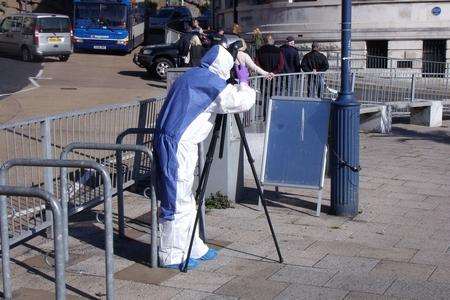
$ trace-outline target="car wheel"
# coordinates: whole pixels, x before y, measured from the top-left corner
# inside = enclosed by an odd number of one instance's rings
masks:
[[[163,58],[158,58],[155,63],[154,66],[154,72],[156,76],[160,79],[166,79],[167,77],[167,69],[175,67],[174,66],[174,65],[169,59]]]
[[[21,53],[21,57],[22,61],[26,62],[30,62],[34,60],[34,58],[32,54],[28,48],[26,47],[22,47]]]
[[[60,61],[63,62],[67,62],[69,59],[70,55],[60,55],[59,58]]]

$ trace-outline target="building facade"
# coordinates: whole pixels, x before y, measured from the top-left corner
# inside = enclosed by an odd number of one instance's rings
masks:
[[[450,63],[450,1],[418,0],[354,0],[352,15],[352,55],[389,57],[396,58],[400,68],[427,68],[420,61],[430,61]],[[296,38],[300,47],[307,47],[311,41],[321,41],[325,51],[339,50],[340,44],[341,0],[317,0],[313,1],[295,0],[233,0],[215,0],[214,5],[215,24],[229,29],[236,19],[249,37],[252,30],[258,26],[263,33],[272,33],[276,40],[282,41],[290,35]],[[385,64],[389,62],[374,60],[363,62],[367,64]]]

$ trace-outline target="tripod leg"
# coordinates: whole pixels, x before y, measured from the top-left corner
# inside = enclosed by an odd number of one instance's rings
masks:
[[[251,154],[245,134],[245,132],[239,114],[234,114],[237,125],[244,147],[253,175],[261,201],[270,229],[274,242],[277,252],[279,258],[279,262],[282,264],[283,260],[279,246],[273,227],[269,213],[267,208],[266,201],[264,197],[260,181],[257,174],[254,164],[254,160]]]
[[[199,186],[196,192],[196,199],[198,202],[198,207],[196,216],[191,237],[187,255],[184,265],[181,272],[187,272],[188,264],[190,257],[192,249],[195,236],[196,229],[198,224],[201,213],[201,209],[203,202],[203,200],[206,190],[207,183],[213,159],[218,138],[219,138],[220,128],[221,128],[223,115],[217,115],[216,118],[213,133],[203,169],[199,183]]]

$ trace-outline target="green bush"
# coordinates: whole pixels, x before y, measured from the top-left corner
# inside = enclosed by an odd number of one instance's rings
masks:
[[[221,209],[232,208],[231,203],[227,196],[220,193],[222,192],[219,191],[214,194],[212,194],[206,199],[205,203],[205,207],[208,209]]]

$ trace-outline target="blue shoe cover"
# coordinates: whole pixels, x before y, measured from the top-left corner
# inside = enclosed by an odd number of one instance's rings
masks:
[[[198,259],[202,260],[207,261],[216,259],[218,255],[218,252],[214,249],[210,248],[207,252],[207,253]]]
[[[176,269],[181,270],[184,268],[185,262],[183,262],[179,264],[167,265],[163,266],[163,268]],[[188,264],[188,270],[191,270],[197,268],[199,264],[199,262],[194,259],[189,259]]]

